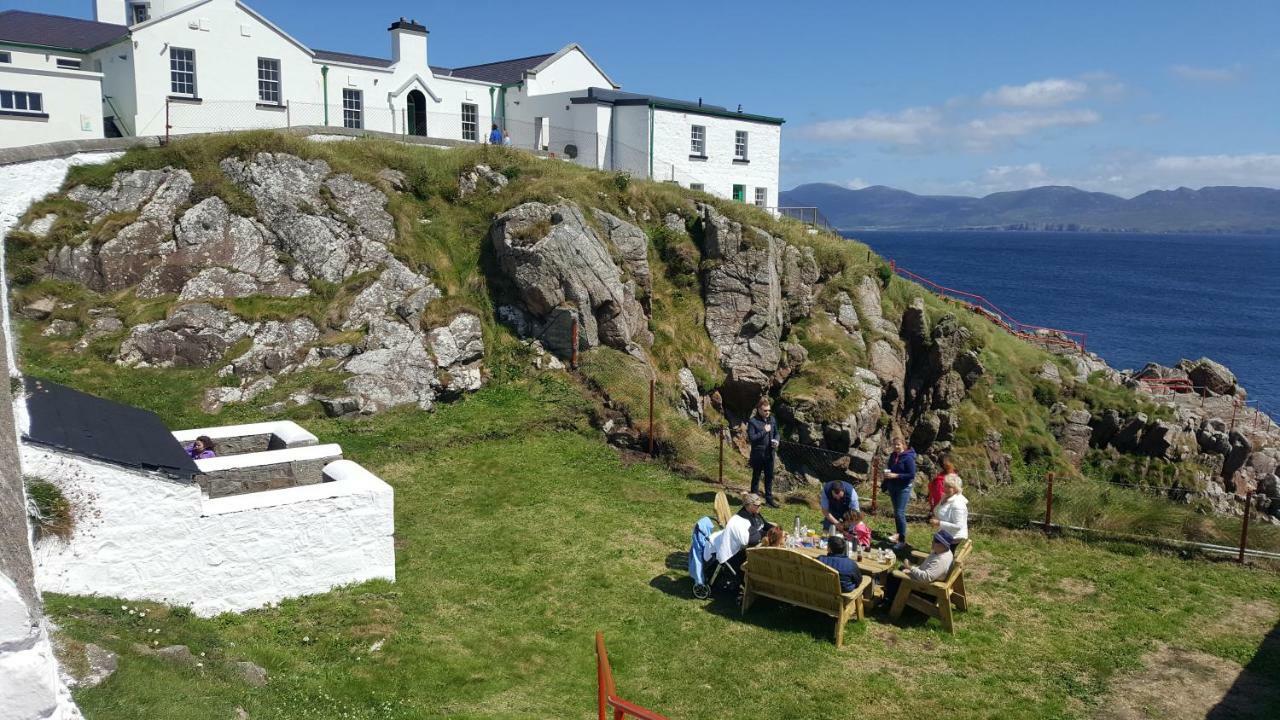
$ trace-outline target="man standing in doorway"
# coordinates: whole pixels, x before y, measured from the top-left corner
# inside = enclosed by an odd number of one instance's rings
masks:
[[[770,507],[776,508],[780,507],[772,493],[774,470],[775,451],[779,444],[779,434],[776,422],[771,415],[771,407],[767,398],[762,398],[758,405],[756,414],[748,422],[748,437],[750,444],[750,465],[752,469],[752,478],[751,493],[758,493],[760,479],[763,474],[765,500]]]

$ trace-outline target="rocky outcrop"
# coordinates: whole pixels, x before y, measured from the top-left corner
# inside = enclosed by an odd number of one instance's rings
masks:
[[[706,308],[705,326],[712,341],[718,349],[720,364],[728,375],[721,391],[725,404],[742,414],[772,386],[776,371],[784,362],[782,339],[791,322],[793,311],[813,306],[818,273],[812,254],[795,249],[760,229],[743,225],[726,217],[709,205],[699,203],[698,209],[705,269],[702,276],[703,295]]]
[[[164,320],[138,325],[133,328],[121,346],[117,364],[133,367],[208,367],[219,361],[234,344],[254,331],[256,326],[243,321],[231,313],[206,303],[194,303],[178,307]]]
[[[636,279],[623,279],[622,271],[614,261],[610,249],[586,221],[578,207],[566,201],[552,206],[536,202],[523,204],[496,217],[489,235],[502,271],[515,288],[524,317],[514,321],[517,333],[541,337],[548,350],[565,359],[574,351],[563,331],[552,336],[543,332],[550,324],[566,328],[577,320],[579,348],[585,351],[603,344],[644,359],[643,348],[653,342],[645,312],[637,297]]]
[[[472,168],[463,172],[459,177],[458,192],[459,199],[463,199],[474,193],[484,184],[488,185],[491,193],[497,194],[508,184],[508,178],[502,174],[493,170],[488,165],[478,164]]]
[[[597,220],[603,227],[607,241],[620,260],[622,269],[635,283],[640,295],[647,301],[652,291],[652,281],[648,257],[649,240],[647,235],[638,227],[602,210],[594,209],[594,214]]]

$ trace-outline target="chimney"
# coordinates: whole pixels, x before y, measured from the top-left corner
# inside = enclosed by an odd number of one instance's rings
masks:
[[[98,22],[121,25],[125,25],[129,24],[126,18],[126,11],[127,9],[126,0],[94,0],[94,20]]]
[[[402,17],[397,21],[392,23],[389,29],[392,39],[392,58],[393,64],[405,63],[414,66],[421,65],[424,69],[427,65],[427,43],[428,29],[414,20],[406,20]]]

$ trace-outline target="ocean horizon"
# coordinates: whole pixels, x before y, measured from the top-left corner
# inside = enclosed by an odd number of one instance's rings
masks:
[[[944,286],[981,295],[1023,323],[1085,332],[1088,347],[1117,369],[1139,368],[1149,361],[1172,366],[1180,359],[1212,358],[1231,369],[1250,396],[1274,416],[1280,411],[1280,378],[1277,374],[1280,342],[1280,241],[1273,235],[1180,234],[1001,231],[845,231],[842,235],[860,240],[904,268]]]

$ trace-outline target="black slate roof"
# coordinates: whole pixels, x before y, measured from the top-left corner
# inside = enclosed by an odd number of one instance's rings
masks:
[[[732,111],[722,106],[693,101],[671,99],[659,96],[626,92],[607,88],[590,87],[584,96],[571,97],[570,102],[574,104],[637,105],[651,105],[658,108],[724,118],[749,120],[774,124],[781,124],[785,121],[781,118],[737,111]]]
[[[6,42],[47,47],[79,52],[85,52],[108,44],[129,34],[129,29],[125,26],[54,15],[15,10],[0,11],[0,42]]]
[[[315,59],[385,68],[392,66],[392,61],[388,59],[325,50],[313,49]]]
[[[533,69],[549,58],[553,57],[555,53],[544,54],[452,69],[452,76],[502,84],[518,83],[522,80],[525,71]]]
[[[78,455],[134,468],[159,471],[176,478],[191,479],[198,471],[196,465],[158,416],[151,412],[90,395],[50,381],[27,377],[25,381],[30,427],[25,437],[28,441]]]

